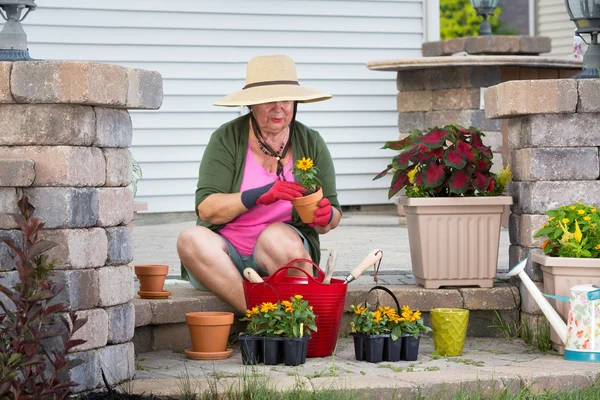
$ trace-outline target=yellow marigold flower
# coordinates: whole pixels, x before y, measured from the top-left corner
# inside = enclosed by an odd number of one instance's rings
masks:
[[[576,206],[571,206],[569,207],[571,210],[575,210],[576,208]]]
[[[562,223],[567,224],[570,220],[567,218],[563,218],[561,221]]]
[[[303,157],[303,158],[296,161],[296,168],[303,170],[307,170],[313,167],[313,162],[311,158],[307,158]]]
[[[548,227],[550,225],[547,223],[543,225],[542,228]]]
[[[580,243],[582,239],[582,233],[580,229],[577,221],[576,220],[576,224],[574,236],[578,243]]]
[[[410,314],[411,310],[410,307],[406,305],[401,307],[402,313],[407,312],[409,312]]]
[[[246,312],[246,317],[249,318],[252,316],[252,311],[248,309]]]
[[[372,315],[375,322],[380,322],[382,320],[382,316],[380,312],[378,311],[374,311]]]
[[[271,311],[276,309],[276,305],[270,302],[266,302],[268,303],[263,303],[260,307],[260,311],[264,313]]]
[[[255,315],[259,314],[259,309],[256,305],[255,307],[253,307],[251,311],[253,312],[251,313]]]
[[[285,311],[288,312],[293,312],[294,310],[291,302],[289,301],[282,301],[281,304],[285,307]]]
[[[579,213],[577,214],[581,215],[585,214],[585,211],[580,209],[576,211]]]
[[[421,313],[420,311],[416,311],[413,313],[413,317],[417,320],[421,319]]]
[[[599,244],[594,247],[596,250],[600,250],[600,244]]]
[[[411,170],[411,171],[407,173],[407,177],[408,177],[410,183],[414,183],[415,176],[417,172],[417,166]]]
[[[554,217],[549,217],[551,218],[548,218],[549,223],[550,222],[554,220]]]
[[[590,212],[594,213],[598,210],[594,207],[591,207],[590,210]]]
[[[294,296],[294,298],[299,299],[299,300],[303,298],[303,296],[298,294]]]
[[[590,221],[591,219],[591,217],[589,216],[585,216],[583,219],[586,221]]]
[[[409,312],[406,311],[402,312],[402,317],[406,320],[410,319],[412,315],[412,312],[408,311]]]
[[[354,311],[355,311],[355,314],[359,315],[363,314],[366,310],[366,308],[364,307],[356,307]]]

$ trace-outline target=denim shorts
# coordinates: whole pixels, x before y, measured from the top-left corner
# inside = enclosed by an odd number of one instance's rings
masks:
[[[244,269],[249,268],[253,269],[262,277],[269,276],[268,271],[257,264],[254,251],[252,255],[246,256],[240,255],[238,251],[226,238],[222,237],[222,239],[226,242],[228,255],[242,277]],[[183,266],[186,270],[190,282],[195,289],[206,291],[210,291],[196,279],[185,266]],[[304,246],[307,251],[310,252],[309,243],[305,236],[296,228],[290,225],[289,226],[296,231],[301,238]]]

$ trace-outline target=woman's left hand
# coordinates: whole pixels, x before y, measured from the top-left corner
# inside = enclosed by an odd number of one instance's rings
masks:
[[[330,223],[332,218],[333,212],[330,202],[327,198],[322,198],[318,204],[319,208],[314,211],[314,216],[313,222],[309,225],[314,227],[317,226],[326,226]]]

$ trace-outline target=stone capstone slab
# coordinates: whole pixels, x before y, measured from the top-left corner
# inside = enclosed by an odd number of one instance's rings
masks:
[[[107,232],[101,228],[90,228],[88,229],[62,229],[44,230],[42,233],[43,238],[57,243],[57,246],[47,252],[49,259],[57,259],[61,262],[55,267],[58,269],[73,269],[94,268],[104,266],[107,259],[108,247]]]
[[[13,64],[13,62],[0,62],[0,103],[15,103],[10,89],[10,76]]]
[[[7,271],[11,271],[16,268],[15,258],[16,254],[8,245],[1,240],[5,238],[12,240],[14,244],[19,248],[22,248],[23,244],[23,236],[21,232],[17,230],[0,230],[0,268],[0,272]]]
[[[422,43],[422,53],[424,57],[431,57],[446,56],[465,51],[469,54],[473,55],[488,54],[512,54],[535,55],[543,53],[547,53],[551,51],[551,38],[544,36],[501,35],[503,36],[479,36],[464,38],[458,38]]]
[[[97,308],[87,310],[77,311],[78,318],[87,318],[87,322],[73,335],[73,339],[83,339],[87,342],[73,348],[71,352],[78,352],[103,347],[107,345],[108,329],[108,315],[105,309],[101,308]],[[68,314],[64,315],[70,320]]]
[[[114,344],[128,342],[133,338],[135,326],[135,311],[133,303],[129,303],[105,309],[108,315],[108,344]]]
[[[106,265],[122,265],[129,264],[133,259],[134,253],[134,249],[132,233],[128,227],[108,227],[106,230],[108,241],[108,257],[106,261]]]
[[[578,100],[577,113],[600,113],[600,80],[596,79],[581,79],[577,81],[578,85]]]
[[[549,53],[551,50],[551,37],[545,36],[520,36],[520,54],[530,54],[535,55],[543,53]]]
[[[487,89],[484,95],[486,107],[485,114],[487,118],[504,118],[532,114],[544,114],[575,113],[577,106],[578,98],[577,81],[565,79],[550,79],[548,80],[534,80],[512,81],[505,82]]]
[[[19,189],[12,187],[0,187],[0,229],[12,229],[17,228],[17,225],[13,218],[12,214],[19,213],[18,206],[18,202],[21,196]]]
[[[594,113],[579,113],[575,114],[547,114],[518,117],[508,121],[508,138],[510,149],[516,149],[534,147],[595,147],[600,146],[600,127],[597,123],[600,114]]]
[[[59,294],[52,303],[56,303],[61,302],[66,304],[70,310],[78,310],[95,308],[98,304],[99,298],[99,293],[98,272],[94,269],[86,270],[59,270],[54,272],[54,280],[64,285],[64,289]]]
[[[450,40],[444,40],[442,46],[444,54],[448,54],[449,55],[457,53],[459,53],[465,50],[466,40],[466,38],[462,37],[458,38],[457,38]]]
[[[96,119],[96,140],[94,145],[100,147],[118,147],[123,148],[130,147],[132,142],[132,123],[129,111],[109,108],[94,107]]]
[[[133,272],[130,266],[124,265],[126,266],[110,267],[103,267],[98,269],[99,283],[99,305],[104,307],[117,305],[126,303],[130,301],[134,298],[134,287]]]
[[[103,148],[102,152],[104,156],[106,165],[106,175],[105,186],[116,187],[128,186],[132,180],[132,157],[130,151],[125,148]]]
[[[489,36],[479,36],[466,38],[464,45],[464,51],[471,55],[498,54],[519,54],[521,46],[521,36],[510,36],[504,35],[500,36],[494,35]]]
[[[128,82],[127,105],[127,109],[150,109],[155,110],[161,107],[163,100],[163,83],[161,74],[155,71],[146,70],[129,68],[131,69],[127,69]]]
[[[45,104],[56,103],[99,105],[126,108],[129,82],[127,69],[121,66],[91,62],[75,61],[37,61],[35,62],[20,62],[14,64],[11,75],[11,91],[17,103],[41,103]]]
[[[462,288],[458,289],[462,295],[464,304],[463,307],[470,310],[494,310],[517,309],[520,303],[519,292],[517,288],[505,284],[499,285],[498,284],[494,287],[489,289],[473,288]]]
[[[568,147],[564,148],[530,148],[520,149],[512,152],[512,163],[513,181],[568,181],[597,180],[600,174],[600,162],[597,147]]]
[[[580,201],[587,204],[600,204],[600,181],[539,181],[535,182],[512,182],[509,189],[514,201],[511,209],[514,213],[523,214],[545,214],[546,211],[556,208],[562,205],[574,204]]]
[[[29,159],[35,161],[35,186],[70,186],[79,187],[104,185],[106,178],[106,164],[101,149],[93,147],[71,146],[1,146],[0,151],[0,158]]]
[[[97,225],[104,227],[108,227],[120,225],[126,225],[131,222],[133,215],[133,192],[131,188],[127,187],[122,187],[120,188],[99,188],[98,191],[99,204],[98,211]]]
[[[31,186],[35,178],[35,163],[33,160],[23,159],[0,159],[0,187],[26,187]]]
[[[447,307],[462,308],[464,303],[461,295],[459,291],[455,289],[440,289],[432,290],[410,285],[399,287],[390,288],[398,300],[400,306],[408,305],[414,310],[428,311],[432,308]],[[375,304],[378,296],[382,306],[396,306],[392,298],[386,292],[378,290],[372,292],[368,295],[370,287],[357,286],[352,290],[347,293],[345,301],[344,310],[350,313],[351,309],[350,305],[357,305],[365,302],[365,300],[370,304]]]
[[[0,106],[0,124],[3,128],[0,138],[0,145],[45,146],[69,145],[74,146],[89,146],[93,144],[96,136],[95,127],[95,115],[91,107],[87,106],[62,104],[17,104]]]
[[[45,224],[45,228],[83,228],[95,226],[98,218],[98,193],[96,189],[92,188],[70,188],[65,187],[57,188],[38,187],[25,189],[25,193],[30,197],[30,203],[37,207],[33,216],[40,218]]]

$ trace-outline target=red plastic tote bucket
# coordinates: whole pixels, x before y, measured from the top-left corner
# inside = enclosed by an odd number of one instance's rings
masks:
[[[336,344],[341,322],[347,287],[342,279],[331,279],[331,284],[323,284],[324,273],[315,263],[307,259],[297,259],[282,267],[269,277],[265,278],[265,283],[254,283],[244,280],[243,285],[247,308],[251,308],[265,302],[270,302],[274,303],[281,300],[287,300],[292,296],[299,294],[312,305],[316,318],[317,332],[312,333],[312,339],[308,341],[307,357],[324,357],[332,354]],[[318,271],[318,277],[313,277],[305,271],[292,265],[299,262],[307,262],[313,265]],[[302,272],[307,276],[286,276],[288,269],[294,269]]]

